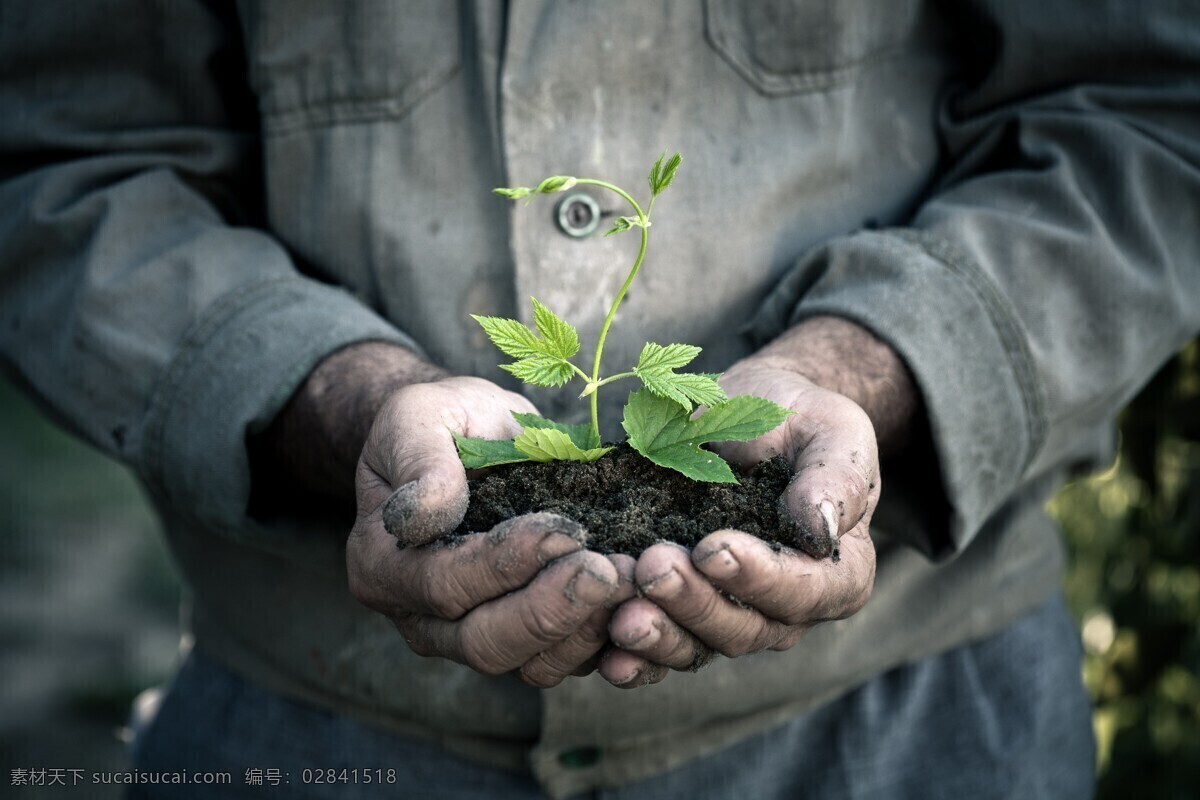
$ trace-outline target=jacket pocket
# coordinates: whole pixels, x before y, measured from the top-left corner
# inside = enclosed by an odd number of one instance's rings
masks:
[[[243,6],[251,81],[257,94],[266,133],[279,133],[305,127],[400,117],[444,84],[459,70],[461,59],[461,34],[458,3],[435,0],[410,0],[402,3],[389,0],[260,0]]]
[[[852,79],[863,66],[897,54],[917,23],[921,0],[705,0],[705,23],[708,42],[756,91],[772,96],[827,90]]]

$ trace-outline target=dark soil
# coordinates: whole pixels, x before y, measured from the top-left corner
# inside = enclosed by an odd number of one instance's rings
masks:
[[[795,525],[781,516],[779,500],[792,475],[785,460],[779,457],[762,463],[738,484],[720,484],[692,481],[676,471],[656,466],[627,445],[621,445],[592,464],[565,462],[512,464],[494,468],[480,480],[472,481],[469,509],[459,532],[486,531],[507,519],[527,513],[552,512],[566,516],[582,524],[588,532],[588,547],[602,553],[625,553],[635,556],[650,545],[667,539],[690,549],[712,531],[730,528],[747,532],[770,542],[791,547],[800,546]]]

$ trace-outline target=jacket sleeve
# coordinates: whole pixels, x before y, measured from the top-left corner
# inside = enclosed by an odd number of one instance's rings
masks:
[[[954,50],[961,55],[964,80],[948,92],[937,119],[948,168],[904,228],[860,233],[833,240],[806,256],[768,301],[755,325],[763,333],[817,313],[853,318],[892,344],[914,372],[925,400],[939,477],[894,471],[910,489],[923,481],[940,486],[946,512],[914,543],[934,556],[962,549],[1015,492],[1070,469],[1092,467],[1111,454],[1113,418],[1166,359],[1200,329],[1200,14],[1186,2],[1044,2],[1040,0],[976,0],[952,5]]]
[[[255,106],[246,86],[237,23],[214,2],[38,4],[4,1],[0,8],[0,232],[0,347],[4,365],[56,418],[97,447],[133,466],[156,497],[213,529],[239,536],[244,524],[251,479],[244,437],[267,423],[322,356],[352,342],[374,338],[414,346],[405,336],[348,294],[301,275],[282,246],[255,226],[260,202]]]

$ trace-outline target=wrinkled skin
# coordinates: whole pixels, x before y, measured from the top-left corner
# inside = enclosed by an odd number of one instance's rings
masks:
[[[798,549],[776,550],[741,531],[713,531],[690,552],[669,543],[651,546],[637,560],[587,551],[585,534],[574,522],[547,514],[524,516],[450,546],[435,540],[458,525],[467,504],[467,478],[448,431],[484,438],[510,438],[519,431],[510,411],[534,412],[529,401],[478,378],[451,378],[395,347],[366,345],[344,351],[314,373],[296,405],[297,430],[323,432],[330,443],[363,442],[356,475],[357,519],[346,547],[349,586],[357,600],[389,617],[416,653],[449,658],[491,675],[512,671],[531,685],[544,687],[596,670],[612,684],[630,688],[662,680],[671,670],[697,669],[719,654],[729,657],[793,647],[815,623],[850,616],[867,602],[875,579],[875,549],[867,531],[880,494],[879,449],[892,453],[905,446],[921,413],[920,399],[907,368],[888,345],[851,321],[827,317],[804,320],[759,352],[731,367],[721,380],[728,394],[763,396],[797,412],[778,429],[752,442],[723,444],[721,454],[743,468],[781,453],[797,473],[783,500],[796,526]],[[372,408],[370,433],[338,430],[338,422],[359,419],[329,400],[338,387],[363,385],[379,374],[388,375]],[[352,450],[330,446],[335,456]]]
[[[633,687],[661,681],[671,670],[696,670],[717,654],[736,657],[760,651],[791,649],[815,623],[850,616],[868,601],[875,577],[875,550],[867,530],[881,490],[874,427],[864,411],[850,399],[819,387],[797,373],[750,358],[731,369],[720,381],[729,395],[749,394],[768,398],[796,412],[782,427],[750,443],[727,443],[719,452],[732,462],[745,467],[780,453],[790,460],[796,475],[783,501],[797,525],[797,535],[818,543],[837,538],[836,558],[818,559],[794,549],[775,550],[757,538],[736,530],[717,531],[704,538],[691,552],[666,542],[647,549],[637,560],[633,575],[641,596],[624,603],[613,616],[609,629],[615,647],[606,653],[600,667],[601,676],[617,686]]]
[[[510,438],[520,431],[510,412],[537,413],[527,400],[478,378],[454,378],[410,385],[394,392],[378,410],[356,470],[358,515],[347,543],[347,567],[351,593],[362,603],[389,618],[416,654],[445,657],[492,676],[513,671],[527,683],[541,687],[553,686],[568,676],[591,673],[606,642],[612,610],[634,594],[632,558],[607,558],[585,548],[583,531],[573,521],[547,514],[530,515],[505,522],[490,532],[473,534],[452,547],[434,543],[439,536],[457,526],[467,506],[467,478],[448,431],[484,438]],[[384,524],[386,508],[391,530]]]

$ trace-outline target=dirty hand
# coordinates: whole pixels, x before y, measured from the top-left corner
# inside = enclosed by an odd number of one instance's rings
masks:
[[[722,455],[745,467],[780,453],[790,460],[797,476],[788,487],[785,502],[796,526],[797,546],[827,558],[819,559],[799,550],[775,550],[751,534],[727,529],[709,534],[691,551],[665,542],[646,549],[636,563],[635,578],[643,596],[621,606],[610,625],[616,647],[601,664],[601,675],[620,686],[661,680],[669,669],[683,670],[701,667],[717,653],[732,658],[764,650],[790,648],[817,622],[850,616],[866,603],[873,585],[876,554],[867,529],[880,492],[874,431],[864,412],[849,399],[817,387],[796,374],[748,366],[731,370],[723,382],[728,393],[763,396],[797,412],[779,429],[753,442],[723,448]]]
[[[517,670],[520,678],[535,686],[553,686],[571,674],[586,674],[594,669],[599,651],[608,641],[607,626],[614,606],[633,595],[633,559],[610,559],[584,548],[582,528],[568,519],[545,513],[511,519],[488,532],[473,534],[450,545],[436,540],[459,525],[469,499],[466,475],[449,432],[484,438],[510,438],[520,431],[510,411],[537,413],[526,399],[482,379],[459,377],[406,386],[393,393],[380,408],[361,454],[356,475],[357,519],[347,543],[346,556],[351,593],[363,604],[389,617],[416,654],[448,658],[490,675]]]
[[[732,462],[746,468],[779,453],[789,460],[795,474],[783,500],[795,524],[797,549],[775,550],[754,536],[735,530],[716,531],[699,542],[692,552],[673,544],[659,544],[647,549],[636,562],[635,577],[641,596],[620,606],[609,626],[614,645],[601,664],[599,673],[614,685],[632,687],[661,681],[670,670],[695,670],[719,654],[735,657],[760,651],[789,649],[816,623],[852,616],[868,601],[875,579],[875,548],[867,531],[881,491],[876,430],[883,430],[889,444],[901,440],[915,408],[915,390],[904,366],[886,346],[849,322],[822,317],[796,330],[782,342],[733,366],[721,379],[728,394],[763,396],[797,412],[779,428],[752,442],[726,444],[720,453]],[[793,352],[819,353],[831,336],[835,344],[826,363],[842,363],[832,356],[848,351],[874,355],[872,378],[851,384],[849,391],[864,403],[816,384],[806,374],[820,375],[822,368],[788,358]],[[873,378],[887,373],[887,379],[877,384]],[[826,379],[822,384],[838,386],[838,380]]]

